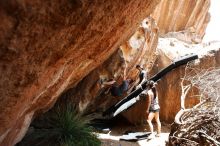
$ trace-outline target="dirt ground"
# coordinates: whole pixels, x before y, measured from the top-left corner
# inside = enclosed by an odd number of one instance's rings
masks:
[[[171,125],[162,123],[161,137],[156,137],[152,139],[145,139],[139,140],[135,142],[125,141],[119,139],[123,136],[122,135],[129,131],[130,132],[149,132],[149,130],[148,125],[138,126],[119,125],[110,130],[108,133],[98,133],[100,140],[101,138],[102,144],[101,146],[147,146],[164,146],[166,145],[166,141],[168,141],[168,137],[170,132],[170,126]],[[156,126],[154,123],[154,127],[156,128]]]

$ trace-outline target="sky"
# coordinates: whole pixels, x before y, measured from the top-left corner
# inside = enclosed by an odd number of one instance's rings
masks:
[[[211,0],[211,6],[209,10],[209,11],[211,15],[211,19],[207,27],[206,32],[206,33],[203,40],[204,42],[215,41],[215,40],[220,41],[220,0]]]

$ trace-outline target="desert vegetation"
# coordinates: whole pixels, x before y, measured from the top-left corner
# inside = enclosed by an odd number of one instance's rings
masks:
[[[97,146],[101,145],[101,143],[94,133],[93,135],[93,130],[89,125],[88,127],[89,122],[90,121],[86,118],[77,113],[74,107],[69,104],[68,104],[64,106],[57,106],[50,111],[46,113],[33,122],[28,132],[23,140],[17,145],[20,146],[24,146],[28,145],[37,146],[45,146],[45,145],[49,146],[53,145],[54,146]]]
[[[171,131],[169,138],[169,145],[177,145],[192,146],[203,145],[208,146],[213,145],[220,145],[220,132],[219,134],[220,128],[220,87],[220,68],[212,68],[204,70],[192,68],[188,65],[185,70],[185,75],[182,80],[181,87],[182,87],[181,104],[181,110],[177,113],[174,124],[172,124]],[[185,108],[184,104],[185,98],[190,88],[197,88],[199,91],[199,95],[194,95],[201,100],[198,104],[192,108]]]

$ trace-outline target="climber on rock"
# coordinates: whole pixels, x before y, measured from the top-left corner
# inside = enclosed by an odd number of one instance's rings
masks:
[[[103,88],[103,86],[108,86],[112,96],[119,97],[124,95],[128,90],[130,86],[133,81],[132,79],[127,79],[126,74],[126,69],[124,69],[123,80],[121,83],[122,84],[117,85],[119,84],[113,79],[107,80],[109,81],[104,81],[101,83]]]
[[[114,96],[118,97],[122,96],[128,91],[130,84],[132,80],[130,79],[123,80],[121,84],[118,85],[116,81],[113,79],[108,80],[110,81],[104,82],[103,81],[103,85],[105,85],[109,86],[109,90],[110,90],[112,96]]]

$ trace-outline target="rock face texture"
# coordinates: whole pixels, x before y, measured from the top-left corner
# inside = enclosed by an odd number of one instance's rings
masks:
[[[108,87],[101,87],[100,80],[107,80],[113,78],[120,84],[122,81],[122,75],[126,69],[127,78],[137,80],[137,76],[138,70],[134,68],[139,64],[148,69],[152,68],[151,64],[155,61],[156,57],[155,53],[158,40],[158,28],[155,23],[153,19],[149,17],[144,20],[141,25],[128,41],[121,45],[119,50],[116,51],[110,58],[84,78],[75,88],[70,89],[61,96],[59,102],[63,103],[69,100],[74,103],[78,103],[79,110],[85,114],[91,116],[91,118],[103,118],[102,114],[105,110],[111,106],[116,103],[126,95],[119,97],[112,97],[108,91],[107,93]],[[128,113],[129,114],[124,113],[124,115],[130,122],[135,123],[140,123],[146,116],[142,109],[146,108],[146,102],[142,102],[142,104],[138,106],[134,106]],[[140,118],[133,118],[133,116],[138,114]],[[133,82],[132,87],[136,84]]]
[[[179,1],[173,0],[162,0],[158,6],[156,8],[152,16],[156,21],[159,28],[161,34],[165,34],[169,32],[173,32],[182,31],[182,37],[190,38],[192,43],[193,42],[197,42],[195,43],[201,42],[202,39],[205,33],[206,28],[208,23],[210,19],[210,15],[208,12],[210,5],[210,0],[183,0]]]
[[[140,22],[153,11],[159,0],[131,0],[98,1],[62,0],[64,1],[54,0],[47,1],[39,0],[32,1],[28,0],[18,1],[9,0],[7,1],[0,1],[0,14],[1,18],[0,31],[0,101],[0,146],[11,146],[21,140],[33,117],[36,113],[42,110],[46,110],[54,104],[57,98],[62,92],[75,85],[92,70],[101,64],[115,52],[118,47],[132,35]]]
[[[165,67],[170,64],[172,60],[182,55],[186,54],[195,53],[199,55],[199,59],[193,63],[189,64],[191,68],[200,69],[210,69],[220,67],[220,42],[215,42],[208,44],[189,45],[176,39],[170,38],[159,38],[158,54],[158,58],[155,63],[152,70],[151,69],[151,74],[157,73],[161,69]],[[185,66],[177,68],[169,73],[159,81],[157,86],[159,94],[159,101],[161,108],[160,112],[160,116],[161,120],[170,123],[172,123],[176,114],[180,109],[181,84],[181,80],[184,76],[185,72]],[[194,105],[198,103],[199,99],[194,96],[198,95],[199,91],[194,88],[192,88],[189,93],[186,97],[186,101],[185,102],[186,108],[192,107]]]
[[[91,1],[87,0],[83,1],[79,0],[47,0],[49,1],[37,0],[33,1],[27,0],[17,1],[9,0],[7,1],[0,1],[0,15],[1,19],[0,28],[0,123],[0,146],[10,146],[15,144],[20,141],[26,132],[29,125],[35,115],[52,107],[61,94],[61,98],[70,97],[75,103],[79,103],[79,108],[81,112],[88,113],[101,111],[118,101],[118,99],[107,96],[103,98],[101,95],[105,94],[101,88],[99,83],[99,79],[107,79],[113,77],[120,83],[121,79],[120,75],[125,67],[128,73],[128,77],[134,79],[138,73],[134,68],[136,64],[140,64],[144,67],[150,70],[156,58],[155,51],[157,44],[159,32],[163,34],[172,31],[185,31],[193,35],[195,42],[199,42],[203,36],[207,24],[209,19],[208,11],[210,0],[187,1],[163,0],[154,12],[154,9],[161,0],[110,0],[103,2],[97,0]],[[122,114],[131,122],[134,123],[140,122],[145,117],[144,112],[145,104],[138,103],[130,110]],[[159,26],[159,30],[152,18],[145,19],[139,28],[140,22],[151,14],[155,19]],[[161,115],[172,116],[171,111]],[[167,65],[163,59],[160,66]],[[165,120],[169,120],[169,117],[162,116]],[[132,118],[138,114],[140,118]],[[109,97],[110,101],[105,99]],[[165,109],[167,104],[163,105]]]

